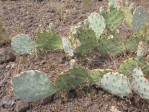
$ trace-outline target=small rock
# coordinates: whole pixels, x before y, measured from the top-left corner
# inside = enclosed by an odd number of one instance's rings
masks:
[[[12,66],[8,64],[6,67],[6,69],[12,68],[10,67]]]
[[[115,106],[111,106],[110,112],[122,112],[118,110]]]
[[[13,51],[8,50],[11,48],[2,48],[4,49],[0,49],[0,64],[7,63],[11,61],[15,61],[16,57],[15,56],[12,52]]]
[[[5,98],[2,100],[0,105],[4,108],[8,108],[12,107],[14,103],[14,99],[11,99],[7,97],[3,97]]]
[[[18,112],[23,112],[29,109],[29,103],[21,101],[20,101],[16,102],[16,104],[15,111]]]

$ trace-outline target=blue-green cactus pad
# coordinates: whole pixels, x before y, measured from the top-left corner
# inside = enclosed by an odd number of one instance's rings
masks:
[[[117,95],[121,97],[130,95],[132,92],[130,87],[130,83],[127,77],[122,74],[120,74],[116,72],[111,72],[106,74],[105,74],[101,80],[98,82],[100,83],[102,88],[115,95]]]
[[[17,35],[17,36],[13,38],[11,44],[14,51],[19,54],[22,55],[30,54],[33,50],[35,50],[37,46],[33,40],[32,40],[30,36],[25,34],[20,34],[22,35]]]
[[[134,33],[135,32],[137,32],[143,28],[147,22],[148,14],[147,15],[147,10],[142,7],[138,7],[135,11],[133,15],[133,19],[132,24]]]
[[[22,73],[12,78],[12,83],[14,92],[16,97],[19,99],[23,100],[27,102],[31,102],[39,100],[49,96],[53,95],[56,91],[53,86],[50,80],[49,81],[49,77],[44,73],[40,71],[34,70],[31,70],[23,72]]]

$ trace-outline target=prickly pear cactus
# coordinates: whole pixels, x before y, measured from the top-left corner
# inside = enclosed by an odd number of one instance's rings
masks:
[[[99,38],[104,31],[106,24],[104,19],[103,16],[102,16],[95,12],[94,12],[92,13],[91,14],[88,18],[89,26],[90,30],[91,28],[95,33],[97,38]]]
[[[120,26],[123,21],[124,17],[122,11],[115,9],[111,9],[111,10],[107,12],[104,16],[106,23],[108,29],[113,32],[115,30]]]
[[[134,33],[135,32],[137,32],[143,28],[147,22],[148,15],[146,10],[142,7],[138,7],[135,11],[133,15],[133,19],[132,24]]]
[[[133,69],[137,67],[142,68],[144,74],[148,74],[149,72],[149,64],[143,60],[140,60],[136,58],[130,58],[122,62],[122,64],[120,66],[119,71],[123,74],[129,76],[132,74]]]
[[[149,81],[144,77],[143,73],[140,68],[135,68],[132,73],[133,79],[132,83],[132,87],[133,91],[137,93],[141,98],[149,99]]]
[[[68,91],[72,89],[76,88],[82,85],[83,84],[90,82],[90,77],[88,75],[86,70],[82,68],[75,68],[75,67],[63,73],[59,76],[58,77],[55,82],[56,88],[57,86],[58,91]]]
[[[99,39],[98,45],[99,53],[102,54],[100,55],[105,57],[106,56],[112,56],[113,57],[118,55],[126,51],[126,48],[124,40],[120,37],[115,35],[109,35],[111,36],[107,37],[106,36]]]
[[[110,69],[94,69],[92,70],[87,71],[89,72],[89,76],[91,77],[91,81],[94,85],[95,84],[99,85],[99,79],[100,81],[104,74],[105,74],[109,72],[110,72],[114,71]]]
[[[31,51],[32,53],[34,49],[35,50],[37,46],[33,40],[32,40],[30,36],[25,34],[20,34],[22,35],[17,35],[17,36],[13,38],[11,43],[13,50],[17,53],[21,55],[26,55],[31,53]]]
[[[73,49],[71,45],[71,44],[67,38],[63,37],[62,40],[63,47],[65,52],[66,53],[70,56],[73,56],[74,54]]]
[[[56,51],[64,49],[63,48],[63,47],[61,39],[55,32],[51,31],[44,31],[40,33],[39,33],[36,41],[39,45],[40,47],[46,50]]]
[[[99,83],[100,83],[102,88],[115,95],[117,95],[121,97],[130,95],[131,93],[132,92],[130,86],[129,88],[130,84],[130,83],[127,77],[122,74],[120,74],[117,72],[113,72],[105,74]]]
[[[87,54],[92,52],[97,45],[97,42],[95,34],[92,30],[85,30],[83,31],[78,35],[78,39],[80,42],[81,43],[80,46],[75,49],[75,53],[78,54]]]
[[[51,82],[46,74],[40,71],[34,70],[28,70],[30,71],[26,71],[12,78],[12,83],[14,92],[16,97],[19,99],[23,100],[27,102],[31,102],[42,99],[49,96],[53,95],[56,91],[53,86]]]

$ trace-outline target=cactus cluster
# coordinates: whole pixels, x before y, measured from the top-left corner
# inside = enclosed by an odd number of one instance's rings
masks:
[[[26,35],[18,35],[12,39],[12,45],[13,49],[20,55],[29,54],[34,50],[38,48],[42,48],[46,50],[55,51],[59,51],[64,50],[64,52],[70,56],[69,58],[73,59],[77,58],[76,55],[81,54],[85,55],[96,51],[100,54],[105,58],[106,56],[115,57],[122,53],[127,51],[135,53],[137,57],[131,56],[130,58],[123,61],[120,66],[117,70],[107,69],[95,69],[91,70],[81,67],[77,64],[75,60],[70,60],[70,68],[60,74],[53,85],[45,73],[35,70],[26,71],[12,78],[12,83],[15,94],[17,98],[30,102],[38,100],[62,91],[68,91],[75,88],[87,83],[96,85],[113,94],[121,97],[131,95],[132,90],[143,98],[149,99],[148,90],[149,82],[145,77],[149,72],[149,63],[145,59],[145,47],[149,41],[147,34],[148,29],[146,25],[147,21],[147,13],[145,9],[141,7],[137,8],[134,13],[132,13],[133,3],[132,6],[127,3],[126,2],[124,7],[121,2],[119,5],[118,0],[111,0],[114,2],[109,2],[109,10],[105,11],[104,8],[100,8],[99,12],[93,12],[88,18],[74,26],[70,28],[71,34],[72,34],[69,38],[65,37],[62,38],[54,32],[54,25],[51,23],[49,26],[50,31],[44,31],[39,33],[35,43],[30,36]],[[128,38],[124,38],[120,35],[115,32],[118,28],[123,23],[123,19],[131,27],[133,32]]]

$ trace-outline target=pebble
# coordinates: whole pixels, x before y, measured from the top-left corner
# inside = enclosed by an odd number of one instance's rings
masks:
[[[16,101],[16,105],[15,110],[17,112],[26,112],[29,108],[29,103],[22,101],[18,101],[17,103]]]
[[[14,99],[8,98],[9,97],[4,97],[3,100],[2,100],[0,105],[4,108],[8,108],[12,107],[14,103]]]

